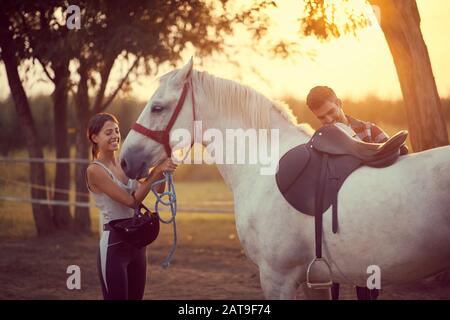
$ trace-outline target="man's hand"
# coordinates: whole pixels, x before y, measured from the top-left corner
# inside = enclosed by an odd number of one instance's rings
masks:
[[[409,150],[406,144],[404,145],[400,148],[400,155],[405,155],[409,153]]]

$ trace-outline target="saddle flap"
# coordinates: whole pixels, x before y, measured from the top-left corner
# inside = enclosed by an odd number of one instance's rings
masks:
[[[310,152],[308,149],[307,145],[303,144],[295,147],[284,154],[280,160],[278,165],[278,169],[276,175],[276,179],[277,185],[281,193],[286,193],[292,186],[296,181],[306,167],[310,159]]]

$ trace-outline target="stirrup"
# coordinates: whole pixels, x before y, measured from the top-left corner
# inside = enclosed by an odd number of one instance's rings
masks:
[[[332,284],[332,273],[331,268],[329,264],[326,259],[322,257],[322,258],[315,257],[311,262],[308,267],[307,272],[307,284],[308,288],[315,289],[327,289],[331,288]],[[320,263],[320,262],[324,263],[328,270],[329,276],[329,281],[323,282],[314,282],[314,283],[310,281],[310,274],[312,267],[315,263]]]

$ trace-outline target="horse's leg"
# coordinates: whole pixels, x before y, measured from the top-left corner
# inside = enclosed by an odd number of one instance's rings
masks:
[[[377,299],[379,295],[379,290],[377,289],[369,289],[366,287],[362,287],[356,286],[356,292],[358,301],[359,300],[377,300]]]
[[[338,283],[333,282],[331,289],[331,296],[332,300],[339,300],[340,284]]]
[[[283,272],[283,273],[275,271],[268,267],[260,267],[260,278],[261,286],[263,290],[265,298],[273,300],[291,300],[295,299],[296,293],[298,287],[297,270],[287,271]]]

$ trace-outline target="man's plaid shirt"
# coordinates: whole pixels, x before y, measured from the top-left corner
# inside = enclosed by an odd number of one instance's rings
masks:
[[[346,115],[349,125],[360,139],[365,142],[374,143],[381,143],[387,141],[389,137],[381,128],[372,123],[359,120],[347,115]]]

